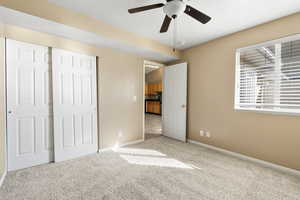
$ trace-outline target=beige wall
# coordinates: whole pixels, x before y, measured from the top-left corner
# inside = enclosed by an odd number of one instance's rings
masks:
[[[251,112],[238,112],[234,111],[235,66],[235,49],[241,47],[279,38],[300,32],[300,26],[298,26],[300,19],[300,13],[287,17],[212,41],[184,51],[183,58],[188,61],[189,65],[189,116],[188,126],[189,130],[188,135],[189,139],[198,141],[257,158],[295,169],[300,170],[300,117],[281,115],[266,114]],[[199,129],[209,130],[213,136],[210,139],[199,136]]]
[[[143,70],[144,58],[104,48],[98,48],[81,43],[42,33],[37,32],[14,26],[5,25],[4,30],[4,34],[7,38],[51,47],[60,48],[73,51],[80,53],[97,56],[99,57],[98,76],[98,84],[99,132],[100,135],[99,140],[102,148],[106,148],[131,141],[142,139],[142,120],[143,104],[142,100],[143,94]],[[1,163],[0,168],[0,172],[3,171],[3,165],[2,156],[4,147],[3,136],[3,129],[2,124],[3,118],[3,87],[0,87],[0,117],[1,121],[0,126],[0,159]],[[2,86],[4,72],[2,72],[3,65],[0,65],[0,86]],[[134,102],[134,96],[137,96],[137,102]],[[119,135],[120,131],[122,134],[121,138]],[[0,48],[0,56],[1,52],[2,48]]]
[[[155,70],[154,70],[147,74],[146,75],[146,83],[153,83],[160,82],[162,81],[163,73],[163,67],[160,68]]]
[[[4,71],[5,67],[4,58],[4,41],[3,34],[2,30],[3,30],[2,24],[0,24],[0,180],[5,170],[5,117],[4,119],[5,111],[5,104],[4,99],[5,91],[4,78],[5,74]]]

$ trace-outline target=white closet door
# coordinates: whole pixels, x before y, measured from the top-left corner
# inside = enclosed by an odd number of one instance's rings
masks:
[[[96,57],[82,55],[67,51],[58,49],[52,49],[53,85],[53,99],[54,121],[55,160],[57,162],[70,159],[97,152],[98,148],[97,114],[97,103],[96,68]]]
[[[49,48],[11,40],[7,40],[6,54],[7,58],[7,116],[8,168],[9,171],[25,168],[53,161],[53,145],[52,104],[52,99],[50,87],[50,79]]]
[[[164,67],[163,90],[163,105],[162,103],[163,109],[163,135],[179,140],[186,142],[186,128],[187,96],[187,63],[183,63],[175,65],[171,66]]]

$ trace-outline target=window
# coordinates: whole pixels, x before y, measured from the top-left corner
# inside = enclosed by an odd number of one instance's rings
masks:
[[[236,53],[236,79],[235,102],[235,109],[242,110],[270,112],[292,114],[300,114],[300,35],[295,35],[289,37],[252,46],[238,49]]]

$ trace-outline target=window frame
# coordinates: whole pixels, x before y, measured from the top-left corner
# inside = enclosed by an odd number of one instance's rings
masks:
[[[240,101],[240,90],[239,86],[240,82],[240,56],[241,52],[248,50],[251,50],[268,46],[272,45],[276,45],[280,43],[290,42],[296,40],[300,40],[300,34],[295,34],[293,35],[277,39],[248,46],[236,49],[235,56],[236,61],[235,62],[235,89],[234,106],[234,110],[236,111],[251,112],[263,113],[281,115],[285,115],[300,116],[300,107],[299,110],[291,109],[285,109],[281,108],[277,110],[273,109],[266,109],[250,108],[246,108],[240,107],[239,103]]]

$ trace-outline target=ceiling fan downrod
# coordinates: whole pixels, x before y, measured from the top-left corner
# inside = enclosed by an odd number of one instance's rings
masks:
[[[177,38],[177,17],[172,18],[174,19],[173,35],[173,52],[177,51],[176,50]]]

